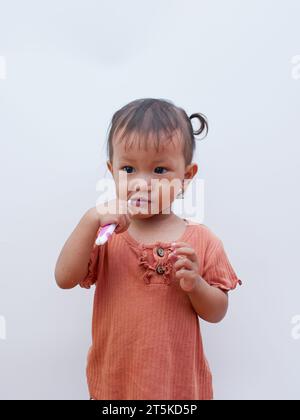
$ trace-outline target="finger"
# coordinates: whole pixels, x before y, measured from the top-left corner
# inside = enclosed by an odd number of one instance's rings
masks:
[[[118,222],[117,225],[114,231],[114,233],[118,234],[121,233],[122,233],[122,227]]]
[[[176,271],[180,270],[182,268],[189,269],[187,270],[192,270],[195,268],[195,264],[192,261],[185,257],[181,257],[174,263],[174,267]]]
[[[184,268],[183,268],[175,272],[175,277],[179,279],[182,278],[191,280],[195,280],[196,275],[195,274],[193,271],[188,270]]]
[[[172,242],[171,244],[174,248],[183,247],[190,247],[190,244],[189,244],[185,242],[181,242],[177,241],[178,242]]]
[[[174,255],[179,256],[184,256],[188,257],[191,261],[196,262],[194,263],[198,262],[198,258],[196,254],[194,249],[189,247],[183,247],[181,248],[177,248],[171,253],[168,255],[172,258]]]
[[[121,233],[127,230],[128,225],[126,220],[125,215],[121,215],[123,216],[119,217],[117,226],[115,230],[115,233]]]
[[[184,291],[188,293],[195,289],[195,285],[196,283],[194,279],[189,279],[182,277],[180,280],[180,286],[182,289]]]
[[[124,222],[126,226],[126,230],[128,228],[131,222],[131,219],[129,215],[127,214],[125,214],[124,217]]]
[[[124,215],[122,218],[122,227],[121,231],[123,232],[128,229],[130,223],[127,215]]]

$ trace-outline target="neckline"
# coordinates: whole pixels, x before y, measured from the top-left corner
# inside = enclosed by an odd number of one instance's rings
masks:
[[[180,237],[175,240],[166,242],[162,241],[157,241],[150,243],[149,244],[138,241],[129,234],[128,229],[121,234],[126,241],[130,244],[138,248],[153,248],[158,246],[163,247],[170,247],[171,243],[176,242],[184,242],[190,235],[192,231],[191,226],[190,220],[183,218],[183,219],[186,223],[186,227],[183,233]]]

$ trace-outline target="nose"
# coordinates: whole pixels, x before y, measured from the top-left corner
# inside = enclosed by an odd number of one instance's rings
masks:
[[[128,186],[129,187],[129,191],[135,192],[136,191],[147,193],[149,193],[150,195],[151,189],[151,175],[139,175],[136,179],[132,180]]]

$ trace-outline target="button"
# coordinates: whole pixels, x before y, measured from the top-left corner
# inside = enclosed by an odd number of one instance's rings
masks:
[[[158,256],[163,257],[164,255],[164,249],[160,247],[157,249],[157,252]]]
[[[157,265],[156,272],[159,274],[163,274],[165,272],[165,268],[159,265],[158,267]]]

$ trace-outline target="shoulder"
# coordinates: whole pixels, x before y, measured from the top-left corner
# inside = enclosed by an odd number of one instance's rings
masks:
[[[210,254],[220,246],[223,244],[219,236],[209,227],[205,224],[193,221],[194,220],[186,219],[189,223],[190,228],[192,229],[192,233],[191,238],[195,244],[199,245],[206,254]]]
[[[202,223],[196,222],[190,219],[185,219],[188,221],[189,225],[193,231],[193,234],[200,236],[205,240],[211,242],[219,242],[220,240],[219,236],[210,228],[206,225]]]

